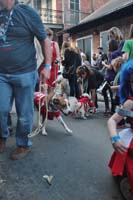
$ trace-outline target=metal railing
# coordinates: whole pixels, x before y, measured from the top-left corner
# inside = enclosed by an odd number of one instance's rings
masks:
[[[79,22],[89,15],[89,13],[85,13],[80,11],[69,10],[65,10],[64,13],[64,23],[67,24],[71,25],[75,25],[79,24]]]
[[[43,23],[60,24],[64,24],[75,25],[79,23],[82,19],[88,16],[88,13],[84,13],[79,11],[68,10],[64,10],[64,12],[60,11],[61,10],[56,10],[44,8],[43,8],[39,10],[38,11],[42,19]]]
[[[63,24],[63,12],[58,10],[49,9],[45,8],[40,9],[42,10],[38,10],[39,13],[42,19],[43,23],[47,23],[58,24]]]

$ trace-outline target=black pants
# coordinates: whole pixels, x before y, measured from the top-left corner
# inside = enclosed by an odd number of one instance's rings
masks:
[[[70,92],[70,96],[76,96],[74,97],[78,98],[80,97],[80,93],[79,86],[77,82],[77,78],[76,75],[73,75],[72,77],[67,80],[69,80]]]
[[[115,110],[114,105],[113,94],[110,83],[108,82],[105,86],[102,91],[102,94],[104,98],[105,106],[105,110],[109,110],[109,103],[108,92],[109,92],[111,103],[111,113],[114,113]]]

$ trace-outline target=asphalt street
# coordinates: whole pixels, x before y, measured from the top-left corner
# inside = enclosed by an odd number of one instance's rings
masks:
[[[103,107],[102,102],[99,105],[100,112],[94,115],[89,116],[87,120],[77,119],[70,117],[64,117],[64,120],[73,131],[71,136],[65,133],[65,131],[56,119],[53,121],[48,121],[47,128],[48,136],[43,136],[40,134],[32,139],[33,143],[30,154],[25,158],[17,161],[13,161],[9,158],[12,151],[15,147],[15,137],[13,136],[8,139],[7,144],[6,152],[0,155],[0,200],[123,200],[120,194],[116,183],[111,175],[107,165],[112,151],[112,147],[110,143],[107,131],[107,118],[103,117],[102,111]],[[53,176],[50,186],[47,181],[47,180],[43,178],[44,175]],[[12,116],[13,120],[13,124],[15,127],[16,116],[13,112]]]

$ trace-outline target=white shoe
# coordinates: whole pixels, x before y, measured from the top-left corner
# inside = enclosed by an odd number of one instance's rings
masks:
[[[100,86],[97,90],[98,93],[102,94],[102,90],[103,90],[107,83],[107,81],[105,81],[103,85]]]

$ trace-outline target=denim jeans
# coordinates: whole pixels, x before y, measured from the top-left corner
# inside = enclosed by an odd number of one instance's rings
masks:
[[[16,138],[16,142],[17,146],[29,146],[33,143],[31,143],[28,138],[28,134],[31,133],[32,129],[33,122],[34,108],[34,100],[33,102],[35,84],[37,79],[37,74],[36,70],[31,72],[17,75],[7,74],[0,74],[0,137],[7,138],[9,135],[8,124],[9,112],[11,111],[13,100],[15,100],[15,103],[17,115]]]

